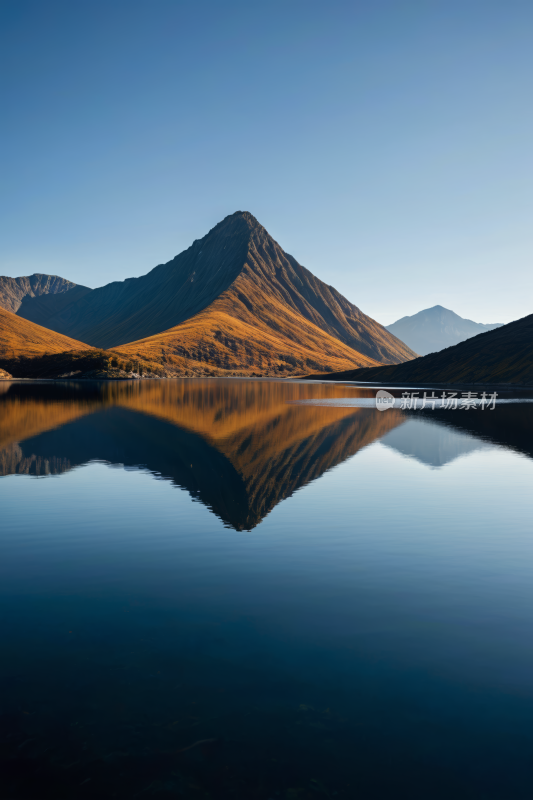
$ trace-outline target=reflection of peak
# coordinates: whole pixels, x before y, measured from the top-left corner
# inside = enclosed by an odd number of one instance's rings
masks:
[[[435,468],[494,442],[533,455],[533,416],[528,405],[498,406],[495,411],[476,412],[418,411],[416,416],[393,409],[382,414],[371,408],[294,404],[294,400],[324,400],[352,395],[352,388],[291,382],[186,380],[175,381],[68,384],[10,384],[0,400],[0,474],[23,473],[33,475],[57,474],[95,459],[129,467],[143,467],[185,489],[231,527],[241,530],[253,529],[284,499],[378,439],[391,448]],[[373,391],[358,389],[357,394],[373,398]]]
[[[298,437],[298,419],[291,419],[294,435],[290,436],[282,418],[275,421],[282,429],[278,447],[271,449],[268,445],[268,430],[254,430],[234,449],[230,451],[226,443],[224,450],[242,478],[247,497],[248,511],[245,528],[249,529],[256,526],[279,502],[353,455],[402,421],[398,411],[387,419],[379,418],[373,410],[359,409],[356,413],[350,413],[339,419],[329,418],[325,415],[306,426],[304,420]],[[283,437],[283,428],[287,434]]]
[[[238,530],[250,530],[258,525],[279,502],[355,453],[399,421],[400,416],[377,417],[374,412],[366,410],[329,422],[324,418],[322,427],[312,426],[302,438],[294,437],[285,444],[271,449],[263,439],[262,449],[260,444],[265,428],[249,429],[242,437],[235,437],[221,449],[197,433],[155,418],[121,408],[113,408],[84,416],[58,430],[49,431],[15,446],[18,450],[17,466],[11,470],[7,468],[11,462],[6,453],[4,473],[19,472],[34,474],[47,474],[44,464],[55,465],[47,472],[60,472],[72,465],[101,460],[125,466],[141,466],[187,490],[191,496],[204,504],[228,525]]]
[[[485,442],[466,433],[458,432],[449,427],[439,424],[435,419],[434,423],[426,416],[425,418],[409,419],[402,425],[386,434],[381,440],[383,444],[395,450],[405,456],[413,458],[430,467],[442,467],[460,457],[489,446]]]
[[[533,416],[530,403],[513,403],[498,405],[495,410],[472,413],[440,411],[420,413],[436,425],[440,425],[448,429],[476,439],[484,444],[497,445],[522,453],[531,458],[533,457]]]
[[[287,404],[287,400],[311,395],[330,395],[336,388],[264,382],[220,382],[198,381],[139,385],[109,384],[101,387],[101,393],[82,402],[74,391],[70,406],[54,396],[40,402],[35,398],[20,402],[20,392],[15,392],[10,403],[8,393],[3,406],[16,430],[18,413],[29,423],[24,407],[35,419],[33,426],[28,426],[34,435],[18,444],[5,443],[2,462],[3,474],[60,472],[74,465],[100,460],[129,467],[142,466],[154,473],[171,480],[209,508],[228,525],[239,530],[250,530],[259,524],[279,502],[399,424],[403,418],[400,412],[392,411],[383,416],[370,409],[304,407]],[[53,409],[57,412],[50,425]],[[18,424],[19,436],[24,427]]]

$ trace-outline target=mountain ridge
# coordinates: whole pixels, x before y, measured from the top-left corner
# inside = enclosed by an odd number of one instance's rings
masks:
[[[29,276],[22,276],[15,278],[0,275],[0,307],[30,321],[45,327],[49,319],[92,290],[87,287],[76,284],[60,276],[42,273],[35,273]]]

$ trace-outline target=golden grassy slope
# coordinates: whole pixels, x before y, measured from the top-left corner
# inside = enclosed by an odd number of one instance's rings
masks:
[[[0,308],[0,365],[3,360],[9,360],[24,356],[28,357],[41,356],[45,353],[57,353],[69,350],[91,349],[85,344],[26,320],[7,310]]]
[[[184,375],[228,375],[237,374],[284,375],[303,373],[313,368],[335,370],[375,366],[379,363],[357,352],[309,322],[304,327],[300,317],[289,309],[283,308],[283,328],[276,333],[264,321],[259,320],[254,324],[238,319],[227,310],[228,302],[224,297],[193,318],[165,332],[115,348],[115,352],[131,359],[140,359],[161,364],[166,370]],[[277,301],[273,300],[271,304],[273,315],[276,311]]]

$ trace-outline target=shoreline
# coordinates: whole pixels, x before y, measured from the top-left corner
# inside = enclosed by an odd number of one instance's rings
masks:
[[[6,378],[0,377],[0,382],[19,383],[52,383],[127,382],[189,380],[270,381],[287,382],[324,385],[343,386],[371,390],[387,389],[396,390],[422,390],[455,389],[459,391],[471,389],[475,387],[481,391],[510,391],[533,392],[533,384],[463,382],[459,383],[443,382],[371,382],[340,380],[328,380],[303,377],[250,376],[174,376],[172,377],[94,377],[28,378],[18,377]]]

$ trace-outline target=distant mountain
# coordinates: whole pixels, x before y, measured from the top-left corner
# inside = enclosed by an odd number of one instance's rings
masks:
[[[457,344],[481,333],[501,327],[502,323],[483,324],[462,318],[454,312],[439,305],[423,310],[412,316],[405,316],[386,328],[404,342],[413,350],[420,355],[425,355]]]
[[[533,314],[521,319],[469,339],[439,352],[424,356],[403,364],[309,376],[309,377],[335,380],[372,381],[388,383],[418,382],[433,383],[504,383],[533,385]]]
[[[195,374],[211,370],[216,374],[257,371],[261,374],[300,374],[311,369],[338,369],[404,361],[414,357],[415,353],[377,322],[364,314],[332,287],[322,282],[282,249],[249,212],[236,212],[215,226],[209,233],[167,264],[159,265],[145,276],[111,284],[92,291],[47,320],[47,327],[98,347],[118,349],[128,357],[159,361],[167,370]]]
[[[58,276],[38,273],[30,276],[14,278],[4,276],[0,276],[0,307],[28,320],[47,327],[48,320],[68,307],[72,303],[92,291],[87,287],[78,285]]]
[[[24,319],[13,313],[0,307],[0,367],[5,366],[4,362],[8,362],[21,356],[28,357],[41,356],[46,353],[57,353],[69,350],[88,350],[87,345]]]

